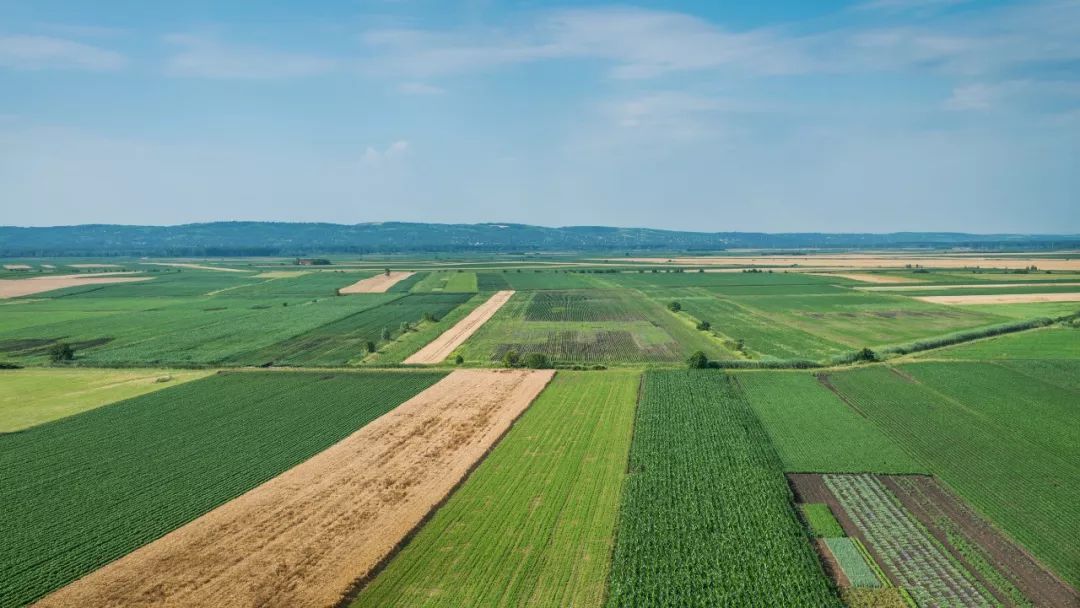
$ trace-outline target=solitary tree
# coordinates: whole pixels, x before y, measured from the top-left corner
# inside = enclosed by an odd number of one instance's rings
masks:
[[[367,352],[370,353],[374,353],[376,350],[376,345],[374,341],[369,340],[365,342],[365,347]]]
[[[505,353],[503,358],[503,362],[504,366],[510,368],[517,367],[520,362],[520,357],[519,353],[515,350],[510,350]]]
[[[681,304],[677,301],[673,301],[668,304],[668,308],[673,312],[677,312],[681,311]]]
[[[75,352],[73,347],[67,343],[59,342],[52,345],[49,350],[49,357],[51,362],[56,363],[69,362],[73,360]]]
[[[454,357],[454,364],[456,365],[460,365],[464,364],[464,360],[463,355],[459,354]]]
[[[696,326],[698,330],[704,331],[708,331],[711,327],[711,322],[702,320]]]
[[[389,267],[385,268],[385,276],[389,277],[391,273],[391,271]]]
[[[383,341],[389,341],[391,338],[391,332],[388,327],[384,327],[381,331],[380,338]]]
[[[690,369],[706,369],[709,365],[709,361],[707,356],[704,352],[699,350],[693,353],[688,360],[688,365]]]
[[[531,369],[546,369],[550,368],[550,363],[548,358],[545,354],[536,352],[532,353],[528,353],[522,360],[522,366]]]

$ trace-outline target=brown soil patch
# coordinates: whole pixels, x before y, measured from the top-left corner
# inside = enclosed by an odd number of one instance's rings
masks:
[[[443,361],[459,346],[463,343],[485,323],[512,297],[515,292],[511,290],[498,291],[485,302],[472,311],[468,315],[438,337],[418,351],[404,360],[405,364],[436,364]]]
[[[226,272],[249,272],[245,270],[231,268],[212,266],[190,263],[148,263],[144,262],[143,264],[148,265],[185,268],[193,269],[208,270]]]
[[[1080,286],[1078,282],[1068,282],[1060,283],[1048,281],[1040,282],[991,283],[963,284],[934,284],[887,286],[857,287],[855,288],[864,291],[906,291],[927,290],[972,289],[997,288],[1026,287],[1046,287],[1055,288],[1065,286]]]
[[[348,286],[339,289],[339,294],[383,293],[387,291],[390,287],[416,273],[413,272],[392,271],[388,274],[381,274],[358,281]]]
[[[839,277],[867,283],[883,284],[900,283],[907,283],[918,282],[910,278],[886,274],[856,273],[819,273],[813,272],[807,273],[815,276],[834,277]]]
[[[1080,292],[1072,293],[1044,293],[1010,294],[960,295],[922,296],[913,298],[926,302],[949,305],[976,304],[1001,304],[1024,303],[1053,302],[1080,302]]]
[[[831,577],[836,583],[838,587],[846,588],[851,586],[850,581],[839,565],[828,546],[823,538],[814,539],[814,544],[820,560],[827,575]]]
[[[315,457],[162,538],[44,598],[39,606],[213,606],[219,608],[330,607],[336,605],[354,584],[378,567],[469,472],[547,384],[555,372],[514,370],[459,370]]]
[[[934,479],[922,476],[878,476],[881,480],[942,544],[949,548],[957,558],[964,558],[952,545],[940,522],[953,526],[968,542],[981,548],[995,568],[1036,606],[1048,608],[1064,608],[1080,606],[1080,594],[1058,578],[1018,545],[1010,540]],[[989,582],[984,580],[984,586],[993,591],[1007,605],[1014,605]]]
[[[46,276],[23,279],[0,279],[0,299],[13,298],[65,288],[92,285],[133,282],[151,280],[151,277],[115,276],[133,274],[129,273],[115,272],[117,273],[99,273],[92,275],[70,275]]]

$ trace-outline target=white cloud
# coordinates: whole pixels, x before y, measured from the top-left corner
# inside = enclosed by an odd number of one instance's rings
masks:
[[[385,149],[380,150],[373,146],[368,146],[363,154],[361,158],[361,164],[369,167],[382,165],[388,162],[392,162],[405,156],[408,152],[410,148],[410,143],[406,140],[397,140],[388,145]]]
[[[225,45],[209,37],[187,34],[173,34],[165,37],[165,42],[180,48],[178,52],[169,58],[167,66],[169,73],[180,76],[220,79],[273,80],[315,76],[326,73],[338,66],[335,59],[317,55],[279,51],[247,46]]]
[[[108,71],[120,69],[128,63],[125,56],[116,52],[70,40],[52,37],[28,35],[13,35],[0,37],[0,66],[9,68],[28,70],[59,69],[74,69],[94,71]]]
[[[407,82],[399,84],[397,89],[401,94],[422,96],[439,95],[446,93],[443,88],[422,82]]]

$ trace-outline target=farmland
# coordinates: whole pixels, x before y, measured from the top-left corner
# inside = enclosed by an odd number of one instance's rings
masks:
[[[839,606],[798,522],[778,457],[748,405],[728,378],[717,374],[682,372],[647,372],[639,405],[615,547],[608,606]]]
[[[1080,524],[1075,405],[1080,397],[1080,331],[1067,303],[939,304],[917,300],[923,296],[1065,293],[1078,281],[1076,272],[975,271],[959,253],[953,268],[750,266],[747,260],[796,260],[798,255],[725,254],[693,263],[600,260],[590,253],[333,255],[310,266],[294,258],[11,259],[3,280],[134,271],[147,281],[69,287],[0,300],[0,538],[0,606],[42,605],[207,606],[742,606],[901,607],[942,605],[1071,608],[1079,601],[1080,557],[1072,540]]]
[[[0,551],[0,597],[6,607],[29,602],[173,530],[327,448],[441,378],[439,373],[357,373],[332,375],[305,373],[233,373],[206,378],[99,408],[2,438],[0,445],[0,466],[5,472],[5,482],[0,489],[3,504],[11,506],[0,521],[0,536],[6,539]]]
[[[503,606],[562,605],[599,608],[603,601],[616,516],[631,433],[638,375],[626,372],[600,375],[569,372],[560,374],[462,488],[451,499],[377,578],[361,592],[353,606]]]

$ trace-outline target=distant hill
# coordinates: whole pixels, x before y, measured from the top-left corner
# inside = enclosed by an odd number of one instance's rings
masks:
[[[89,225],[46,227],[0,227],[0,255],[8,257],[64,256],[189,256],[300,255],[319,253],[461,252],[596,251],[711,251],[735,248],[840,248],[851,249],[911,247],[962,247],[985,250],[1080,248],[1080,235],[1047,235],[935,233],[846,234],[804,233],[687,232],[638,228],[619,228],[595,226],[547,227],[516,224],[444,224],[392,222],[349,225],[322,223],[240,222],[215,222],[172,226]]]

